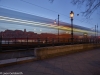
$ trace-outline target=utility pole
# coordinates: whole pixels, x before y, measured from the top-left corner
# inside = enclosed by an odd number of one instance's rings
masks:
[[[97,39],[98,37],[98,23],[97,25]]]
[[[96,37],[96,24],[95,26],[95,39]]]
[[[59,42],[59,13],[58,15],[58,44]]]
[[[97,43],[97,35],[96,37],[97,33],[97,29],[96,28],[97,26],[95,24],[95,43]]]

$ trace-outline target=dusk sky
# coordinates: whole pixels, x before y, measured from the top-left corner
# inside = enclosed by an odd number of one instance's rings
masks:
[[[98,11],[97,11],[94,13],[93,13],[91,17],[88,21],[87,23],[87,19],[86,21],[85,17],[82,16],[81,12],[85,10],[85,8],[81,7],[83,8],[78,8],[78,7],[71,4],[71,0],[54,0],[54,2],[52,3],[48,0],[0,0],[0,7],[1,7],[14,10],[26,13],[40,16],[52,19],[55,19],[53,20],[57,19],[59,13],[60,17],[60,21],[65,21],[63,22],[69,23],[71,22],[70,19],[69,15],[71,10],[72,11],[74,12],[74,22],[72,22],[76,25],[79,25],[85,27],[91,28],[95,28],[95,25],[99,24],[97,25],[99,26],[100,23],[100,18],[98,14]],[[76,15],[79,14],[79,16]],[[100,27],[99,27],[98,28],[100,29]],[[5,25],[4,27],[6,27]],[[31,30],[31,27],[30,28]]]

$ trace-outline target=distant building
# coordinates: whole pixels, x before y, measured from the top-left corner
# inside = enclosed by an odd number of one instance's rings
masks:
[[[24,33],[26,33],[26,29],[24,29]]]

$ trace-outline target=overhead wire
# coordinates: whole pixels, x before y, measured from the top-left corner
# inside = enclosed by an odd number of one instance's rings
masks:
[[[69,18],[70,17],[66,15],[53,10],[40,6],[33,3],[27,2],[29,1],[21,0],[20,1],[30,4],[31,5],[33,5],[43,9],[48,10],[53,12],[58,13],[61,15],[66,16]],[[81,22],[82,23],[79,19],[75,18],[75,20],[77,20]],[[89,23],[88,22],[88,24],[89,24]]]
[[[20,1],[33,5],[41,8],[47,10],[57,13],[61,14],[59,15],[67,16],[68,18],[70,17],[66,15],[53,10],[40,6],[33,3],[27,2],[29,1],[21,0]],[[81,21],[80,20],[75,18],[75,20]]]
[[[13,18],[6,17],[0,16],[0,20],[5,21],[18,23],[25,24],[30,24],[28,25],[32,24],[30,25],[40,26],[47,27],[45,26],[52,28],[58,29],[58,28],[62,30],[70,30],[69,27],[65,27],[61,26],[60,27],[49,24],[36,22],[32,21],[24,20]],[[88,32],[90,31],[86,31],[79,29],[73,29],[77,32]]]
[[[56,11],[37,5],[33,3],[30,3],[30,2],[24,0],[20,0],[20,1],[30,4],[30,5],[33,5],[49,11],[48,10],[56,13],[59,13],[60,15],[67,16],[69,18],[70,17],[62,13],[60,13]],[[75,20],[81,21],[79,19],[75,18]],[[88,24],[90,24],[89,22]],[[84,22],[84,21],[83,22]],[[82,23],[82,22],[81,22]]]

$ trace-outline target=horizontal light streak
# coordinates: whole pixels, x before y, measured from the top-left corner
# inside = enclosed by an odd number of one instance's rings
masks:
[[[9,21],[11,20],[13,22],[26,23],[28,23],[39,24],[43,26],[43,25],[46,26],[44,25],[52,27],[57,27],[57,25],[55,25],[43,23],[31,21],[19,19],[12,18],[0,16],[0,18],[2,18],[6,20],[7,22],[7,19],[11,19]]]
[[[3,20],[8,21],[21,23],[29,24],[33,24],[38,25],[39,23],[39,27],[41,25],[42,26],[46,26],[56,28],[58,29],[58,28],[57,24],[56,26],[52,24],[49,24],[37,22],[24,20],[12,18],[0,16],[1,19],[0,20]],[[64,28],[63,26],[59,26],[59,29],[62,28]],[[3,18],[4,19],[2,19],[2,18]],[[65,28],[65,29],[66,29],[67,28]]]
[[[50,24],[38,22],[31,21],[19,19],[6,17],[2,16],[0,16],[0,20],[2,20],[12,22],[20,23],[24,24],[28,24],[38,26],[43,26],[53,28],[58,29],[58,28],[62,30],[66,30],[70,31],[72,29],[68,27],[61,26]],[[84,30],[80,30],[80,29],[73,28],[73,31],[80,32],[85,33],[83,32],[90,33],[96,33],[94,32]]]

